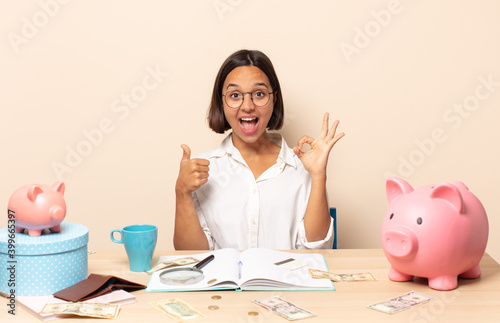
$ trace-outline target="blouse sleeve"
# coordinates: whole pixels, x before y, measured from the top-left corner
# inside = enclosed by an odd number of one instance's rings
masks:
[[[323,240],[315,241],[311,242],[307,241],[305,230],[304,221],[302,220],[299,225],[298,235],[296,243],[296,249],[331,249],[333,244],[334,237],[333,230],[333,218],[331,218],[329,230],[326,236]]]
[[[207,224],[205,217],[201,208],[200,205],[199,201],[196,194],[194,192],[192,195],[195,208],[201,226],[203,231],[206,236],[208,242],[209,248],[209,250],[214,250],[214,245],[215,245],[213,236]]]

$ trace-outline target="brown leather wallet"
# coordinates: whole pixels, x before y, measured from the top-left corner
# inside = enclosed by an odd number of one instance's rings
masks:
[[[122,289],[126,291],[133,291],[147,288],[144,285],[136,283],[114,276],[108,275],[90,274],[88,278],[76,284],[54,293],[53,296],[64,300],[73,302],[82,301],[109,293],[115,290]]]

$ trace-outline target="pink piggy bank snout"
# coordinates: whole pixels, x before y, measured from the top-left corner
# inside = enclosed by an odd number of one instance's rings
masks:
[[[50,210],[50,217],[54,220],[61,220],[61,222],[64,218],[66,213],[66,210],[60,206],[52,206]]]
[[[402,258],[410,257],[414,255],[418,248],[418,240],[416,236],[412,231],[408,229],[403,227],[393,228],[383,233],[382,238],[383,247],[386,252],[395,257]]]

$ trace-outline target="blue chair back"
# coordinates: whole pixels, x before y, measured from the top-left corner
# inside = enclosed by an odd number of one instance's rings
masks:
[[[328,210],[330,210],[330,215],[333,219],[334,240],[333,243],[332,249],[337,249],[337,215],[336,208],[334,207],[332,207]]]

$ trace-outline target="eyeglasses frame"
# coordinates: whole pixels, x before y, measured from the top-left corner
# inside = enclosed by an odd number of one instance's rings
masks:
[[[244,101],[245,97],[245,94],[250,94],[252,103],[257,107],[262,107],[268,104],[270,99],[263,105],[261,106],[257,105],[253,100],[253,96],[252,93],[256,91],[264,91],[268,93],[269,95],[273,94],[274,96],[275,92],[269,92],[268,90],[262,89],[257,89],[253,91],[242,92],[237,90],[227,91],[225,94],[221,95],[224,97],[224,101],[229,108],[234,109],[239,109],[242,105]],[[242,95],[242,99],[240,105],[237,107],[232,107],[228,104],[226,100],[226,95],[230,92],[240,92]]]

